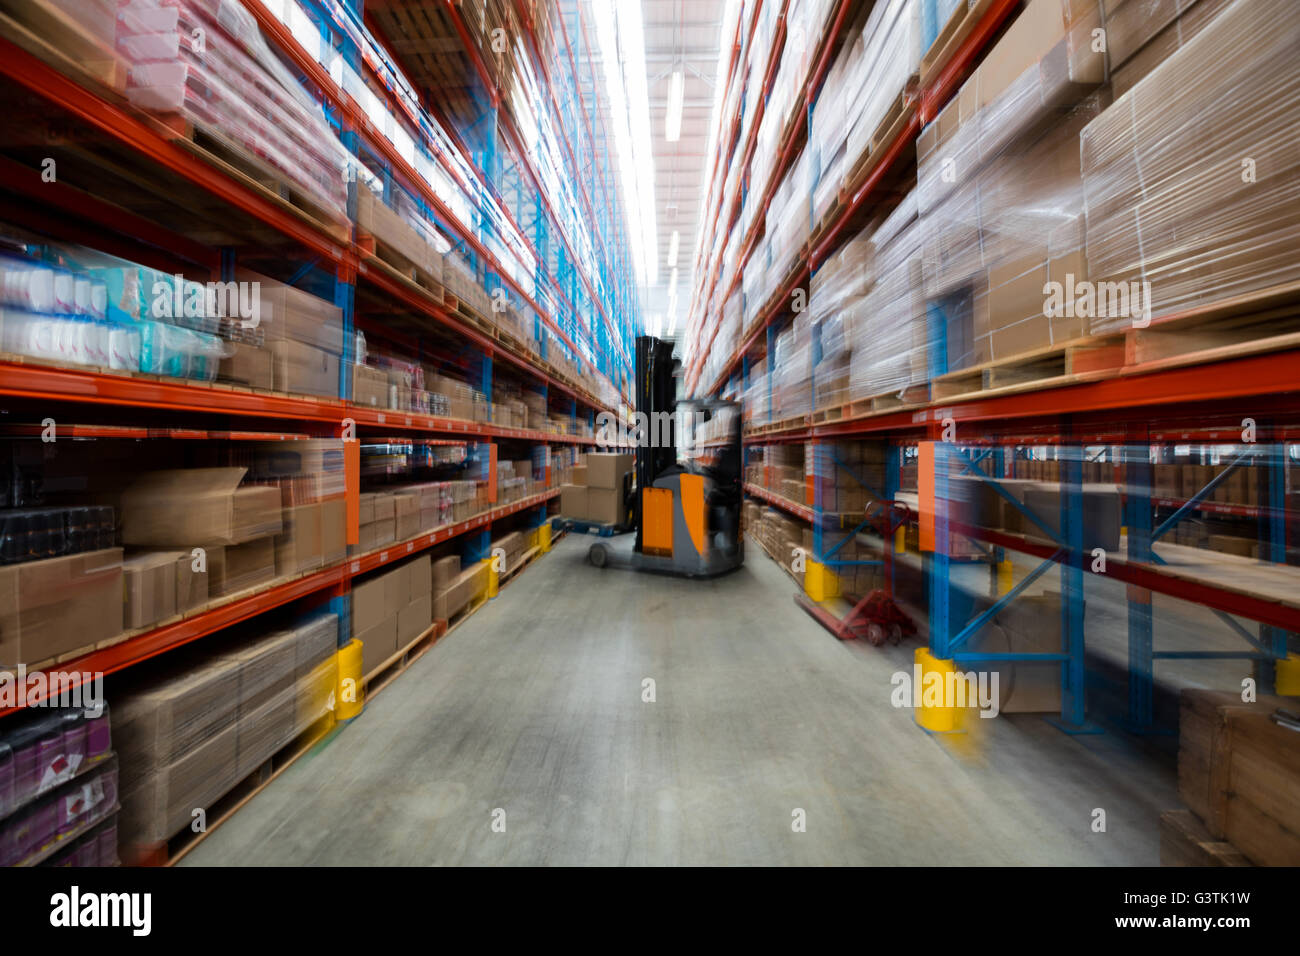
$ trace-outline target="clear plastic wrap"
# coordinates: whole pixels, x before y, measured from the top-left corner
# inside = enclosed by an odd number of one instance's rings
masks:
[[[1300,6],[1288,0],[1249,0],[1227,8],[1085,128],[1081,137],[1087,216],[1087,253],[1090,278],[1096,283],[1148,283],[1151,319],[1300,281],[1300,150]],[[1091,327],[1102,332],[1132,325],[1131,315],[1092,315]]]
[[[115,701],[114,740],[121,764],[123,841],[146,845],[164,840],[191,823],[193,808],[207,808],[318,717],[337,642],[338,618],[330,613],[307,618],[293,628],[250,639],[200,664],[166,671]]]
[[[957,95],[918,140],[917,200],[924,236],[923,270],[927,325],[939,351],[929,364],[931,372],[950,371],[1060,344],[1088,333],[1087,321],[1073,314],[1051,314],[1046,293],[1048,283],[1085,281],[1089,273],[1083,252],[1083,186],[1079,166],[1079,133],[1102,110],[1107,98],[1104,90],[1090,93],[1104,76],[1102,56],[1091,49],[1091,28],[1099,22],[1096,2],[1081,0],[1036,0],[1028,6]]]
[[[810,283],[808,309],[815,341],[814,354],[820,356],[813,369],[813,409],[819,409],[844,402],[848,396],[850,365],[861,297],[874,279],[873,250],[868,235],[863,233],[848,242],[819,268]]]
[[[921,277],[921,226],[917,219],[915,191],[911,191],[871,234],[869,256],[874,280],[862,297],[852,326],[851,347],[853,355],[849,384],[849,397],[855,399],[902,389],[925,378],[928,337]]]
[[[117,48],[131,66],[127,97],[137,108],[177,113],[269,165],[342,219],[346,214],[346,192],[343,171],[348,161],[345,149],[331,131],[319,106],[310,100],[294,78],[267,46],[252,15],[234,0],[134,0],[118,9]]]
[[[821,215],[870,145],[871,138],[897,102],[920,62],[920,16],[917,0],[884,0],[875,4],[861,33],[847,42],[830,72],[814,108],[809,143],[816,185],[813,209]]]

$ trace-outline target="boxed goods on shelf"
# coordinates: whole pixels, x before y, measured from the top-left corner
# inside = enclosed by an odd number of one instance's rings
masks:
[[[356,225],[358,230],[371,236],[411,264],[427,272],[437,269],[436,280],[442,280],[442,258],[414,226],[398,212],[387,205],[376,191],[358,182],[357,187]]]
[[[123,491],[121,501],[123,543],[132,546],[172,546],[177,548],[213,545],[234,545],[277,534],[282,530],[280,489],[274,486],[241,484],[247,472],[245,467],[177,469],[145,473],[139,476]]]
[[[1106,17],[1112,91],[1115,98],[1119,98],[1169,56],[1193,38],[1234,0],[1178,0],[1177,4],[1163,3],[1156,7],[1133,0],[1102,0]]]
[[[108,758],[111,753],[110,719],[107,706],[101,701],[95,709],[77,708],[60,708],[34,716],[30,713],[10,721],[0,731],[0,829],[7,825],[4,819],[43,795],[86,773],[88,769]]]
[[[116,813],[109,813],[98,825],[74,839],[65,847],[61,847],[40,865],[53,867],[114,867],[119,866]]]
[[[191,824],[194,808],[209,810],[224,794],[325,713],[323,690],[335,682],[329,670],[337,644],[338,618],[330,613],[309,616],[287,630],[245,639],[211,657],[187,665],[176,662],[149,676],[114,700],[114,740],[121,766],[122,811],[119,824],[123,844],[144,845],[159,843]]]
[[[0,822],[0,866],[14,866],[40,859],[50,854],[61,841],[70,841],[95,825],[110,818],[118,806],[119,785],[117,761],[111,756],[91,769],[22,808]]]
[[[1055,310],[1047,293],[1049,282],[1071,289],[1088,280],[1089,270],[1083,254],[1083,186],[1079,163],[1079,134],[1107,103],[1105,90],[1089,94],[1104,78],[1104,57],[1091,49],[1091,32],[1100,20],[1096,2],[1035,0],[1029,4],[958,93],[918,140],[918,182],[916,193],[925,237],[924,283],[930,321],[947,325],[948,371],[1063,343],[1089,332],[1089,321],[1072,307]]]
[[[119,92],[126,86],[126,67],[115,53],[115,15],[116,3],[112,0],[4,0],[0,7],[22,27],[46,42],[36,49],[37,55],[47,58],[52,66],[79,79],[78,71]]]
[[[346,217],[346,194],[343,172],[349,160],[345,149],[330,128],[321,109],[266,44],[252,15],[234,0],[179,0],[165,4],[156,0],[137,0],[118,7],[117,51],[131,65],[126,96],[137,108],[162,113],[176,113],[254,164],[268,168],[340,221]],[[205,39],[201,45],[191,42],[197,29]]]
[[[810,153],[805,149],[794,162],[773,195],[766,217],[766,240],[769,249],[768,280],[760,293],[766,301],[777,291],[777,286],[797,261],[799,254],[811,231],[810,193],[811,189],[811,170]]]
[[[1294,68],[1294,52],[1300,42],[1300,8],[1283,0],[1231,4],[1087,126],[1082,135],[1082,168],[1087,210],[1087,257],[1092,280],[1148,290],[1150,319],[1253,295],[1300,280],[1294,245],[1300,230],[1300,187],[1294,146],[1300,127],[1300,76]],[[1106,331],[1133,325],[1130,315],[1106,315],[1094,317],[1093,328]]]
[[[861,268],[867,275],[867,285],[856,310],[847,314],[847,347],[854,357],[850,367],[847,398],[855,399],[903,389],[928,378],[930,341],[922,280],[922,228],[918,221],[915,189],[870,233],[870,244],[852,243],[846,247],[847,269]]]
[[[455,617],[469,606],[473,601],[486,594],[488,588],[489,562],[480,561],[451,576],[445,586],[434,585],[433,615],[435,619],[448,620]]]
[[[396,653],[404,649],[425,631],[433,620],[430,558],[426,553],[378,574],[359,584],[354,584],[352,591],[351,617],[352,637],[362,642],[363,674],[370,676]]]
[[[0,567],[0,666],[31,665],[114,638],[123,631],[122,549],[111,548]]]
[[[890,0],[875,4],[863,28],[850,37],[829,73],[813,111],[809,142],[816,184],[813,202],[814,214],[820,219],[861,158],[870,152],[873,136],[890,115],[919,66],[920,4],[915,0]]]
[[[854,331],[862,296],[874,279],[871,244],[864,233],[848,242],[816,271],[809,283],[808,312],[817,344],[814,354],[822,356],[813,369],[814,393],[812,407],[818,410],[847,400]]]

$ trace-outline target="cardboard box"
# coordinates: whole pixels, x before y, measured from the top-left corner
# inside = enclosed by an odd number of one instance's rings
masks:
[[[414,265],[427,271],[431,269],[434,258],[434,250],[413,226],[401,217],[399,213],[389,207],[371,189],[358,185],[357,194],[357,228],[374,237]]]
[[[322,506],[318,503],[293,506],[283,510],[284,530],[275,539],[275,563],[277,575],[282,577],[295,575],[320,568],[323,564],[322,531]]]
[[[259,310],[258,328],[262,330],[268,345],[283,342],[301,343],[337,357],[343,354],[342,310],[331,302],[248,270],[236,270],[236,280],[257,283]]]
[[[128,630],[150,626],[177,613],[177,584],[176,557],[174,552],[148,552],[123,559],[122,568],[124,600],[123,627]]]
[[[207,549],[210,591],[213,595],[220,596],[267,584],[276,579],[275,539],[267,537],[237,545]]]
[[[373,521],[380,521],[395,518],[395,494],[390,492],[383,492],[374,494],[372,499],[373,507]]]
[[[428,554],[423,554],[409,561],[403,566],[408,576],[407,590],[410,598],[413,601],[432,593],[433,578],[431,571],[431,562]]]
[[[233,350],[233,354],[223,357],[220,362],[217,380],[250,388],[270,390],[274,387],[273,362],[273,354],[269,349],[242,342],[226,342],[225,347]]]
[[[586,486],[565,484],[561,488],[561,498],[560,511],[564,516],[584,520],[588,517],[588,507],[589,490]]]
[[[450,555],[432,562],[431,590],[435,593],[445,590],[461,572],[461,558],[457,555]]]
[[[339,356],[300,342],[289,341],[272,343],[273,367],[273,387],[275,391],[288,394],[300,394],[334,398],[338,398],[339,374]]]
[[[35,663],[118,636],[123,630],[122,550],[114,548],[75,555],[0,567],[0,667]]]
[[[595,523],[621,525],[625,523],[627,517],[622,490],[589,487],[587,491],[587,519]]]
[[[623,476],[634,468],[635,456],[630,454],[600,453],[586,455],[587,482],[588,488],[611,489],[621,489]]]
[[[397,615],[393,614],[377,622],[371,627],[356,634],[356,638],[362,642],[363,666],[363,676],[368,676],[395,654],[398,649],[397,642]]]
[[[183,614],[206,603],[209,598],[209,576],[205,555],[202,571],[195,571],[196,560],[192,552],[173,552],[175,572],[176,608],[178,613]]]
[[[397,648],[404,648],[427,630],[433,620],[432,611],[432,598],[430,594],[426,594],[409,603],[397,616]]]
[[[421,532],[420,521],[420,496],[409,494],[397,494],[393,496],[395,520],[395,540],[401,542],[417,536]]]
[[[374,493],[364,493],[359,495],[358,514],[358,525],[363,526],[372,523],[375,519],[375,510],[374,503],[376,496]]]
[[[466,608],[480,595],[486,592],[488,580],[488,562],[481,562],[460,572],[446,590],[434,593],[433,608],[433,619],[450,620]]]
[[[387,377],[384,371],[366,366],[356,365],[353,369],[352,385],[353,389],[352,400],[355,404],[370,407],[389,408],[389,390]]]
[[[346,534],[346,501],[342,498],[333,498],[320,503],[322,565],[327,566],[339,563],[346,558],[347,551]]]
[[[572,484],[583,486],[588,485],[588,470],[586,465],[576,465],[571,470]]]
[[[239,486],[247,470],[241,467],[168,470],[144,473],[123,492],[121,503],[123,543],[130,546],[191,548],[196,546],[235,545],[257,538],[278,534],[282,530],[280,492],[276,486]]]

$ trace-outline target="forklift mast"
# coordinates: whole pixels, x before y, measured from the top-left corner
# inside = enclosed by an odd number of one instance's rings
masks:
[[[636,371],[635,410],[645,414],[647,420],[653,423],[657,415],[666,412],[672,417],[676,407],[676,383],[674,375],[673,343],[649,336],[639,336],[636,340]],[[652,487],[655,479],[677,462],[677,443],[675,415],[667,433],[672,437],[667,447],[651,447],[650,439],[658,429],[650,427],[651,435],[639,436],[635,451],[635,478],[638,491],[634,496],[632,511],[636,533],[635,550],[642,551],[643,537],[640,490]]]

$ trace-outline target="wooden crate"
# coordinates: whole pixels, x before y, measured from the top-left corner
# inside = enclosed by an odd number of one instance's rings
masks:
[[[1179,794],[1215,839],[1226,839],[1254,862],[1263,865],[1300,865],[1300,738],[1300,733],[1274,722],[1273,715],[1280,708],[1294,712],[1300,709],[1296,699],[1263,696],[1256,703],[1242,703],[1239,694],[1185,689],[1180,700]]]
[[[1216,867],[1251,866],[1250,861],[1230,843],[1216,839],[1192,812],[1185,810],[1163,812],[1160,817],[1160,866],[1179,867]]]

